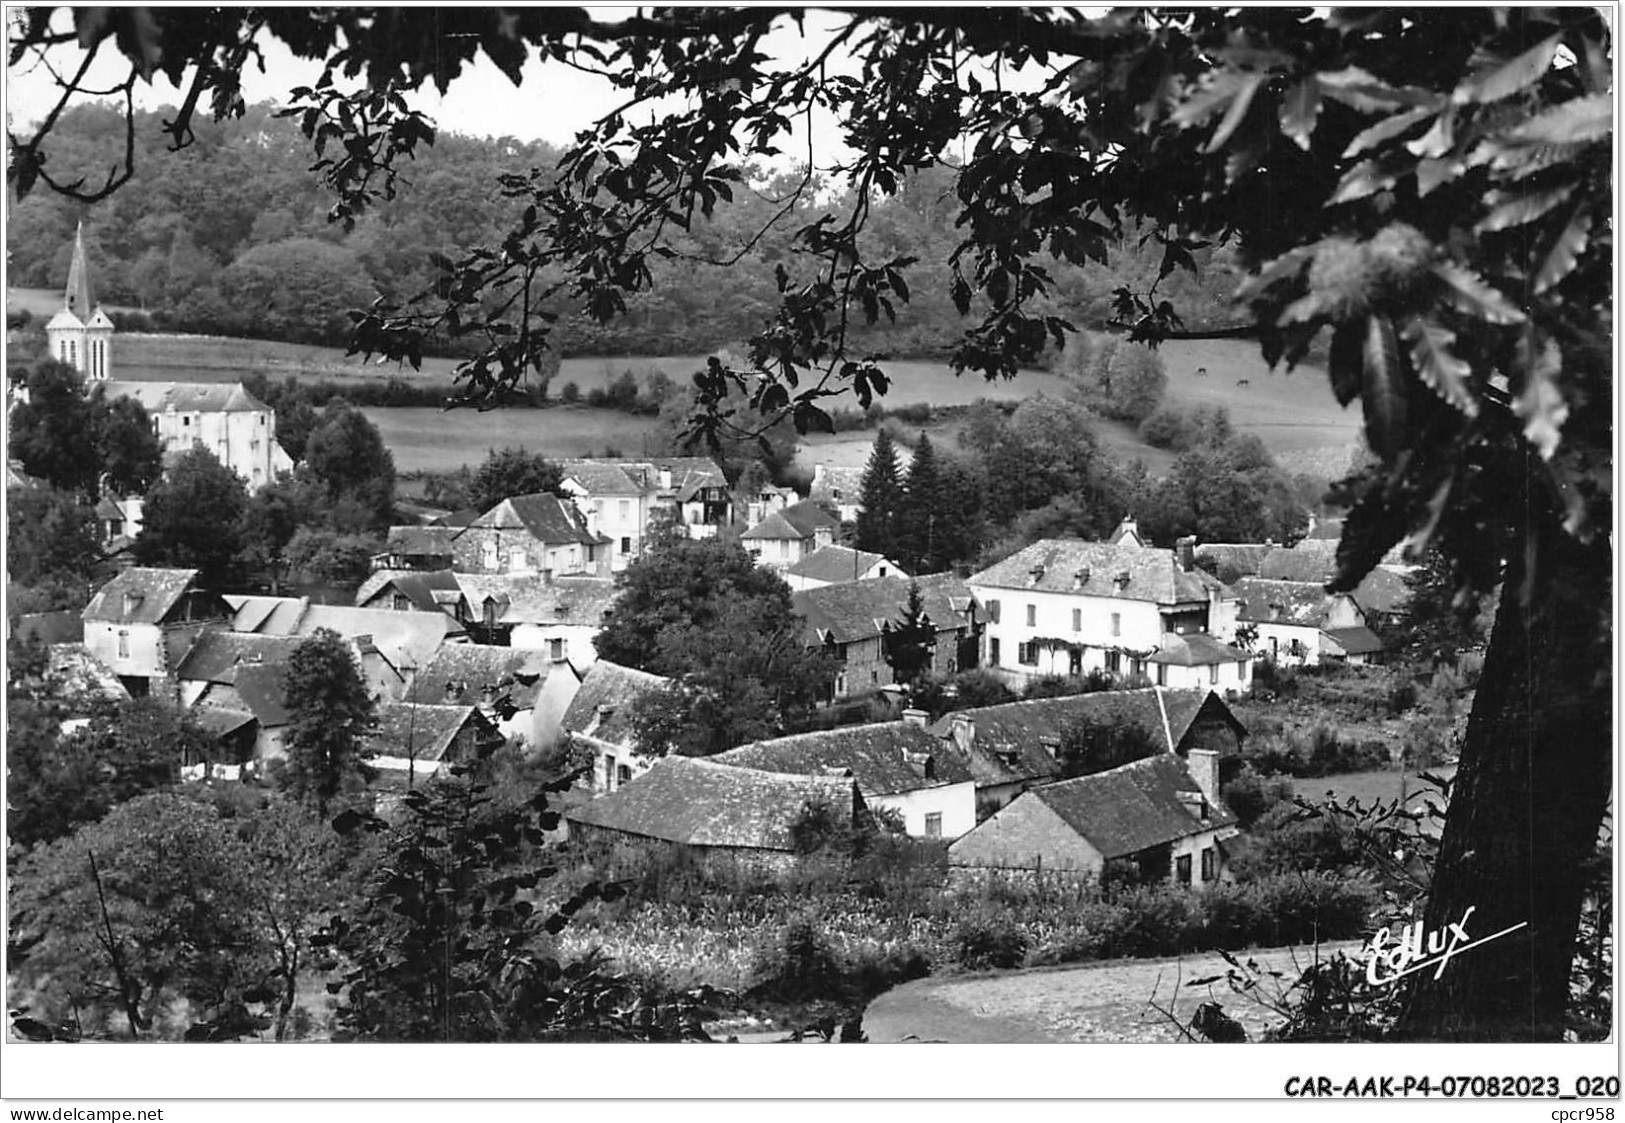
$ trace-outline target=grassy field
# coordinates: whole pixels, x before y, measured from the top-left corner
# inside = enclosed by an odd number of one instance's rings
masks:
[[[654,428],[655,419],[596,409],[557,407],[546,409],[521,409],[481,412],[470,410],[441,411],[430,408],[368,408],[363,411],[377,426],[400,471],[442,471],[480,464],[489,449],[516,446],[550,457],[598,456],[611,447],[630,457],[644,453],[643,437]]]
[[[1452,764],[1416,771],[1399,772],[1390,770],[1335,775],[1314,779],[1298,779],[1293,781],[1295,793],[1302,798],[1317,802],[1329,797],[1340,803],[1356,796],[1363,806],[1403,799],[1410,810],[1423,810],[1429,800],[1443,807],[1445,801],[1435,786],[1420,778],[1423,771],[1449,780],[1454,777],[1458,766]],[[1424,827],[1436,834],[1442,827],[1441,823],[1425,819]]]

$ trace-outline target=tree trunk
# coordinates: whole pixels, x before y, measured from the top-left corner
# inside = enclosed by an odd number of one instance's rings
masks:
[[[1580,544],[1543,512],[1530,514],[1535,568],[1528,603],[1520,603],[1519,589],[1529,569],[1525,556],[1512,559],[1461,754],[1425,921],[1428,932],[1445,931],[1470,908],[1469,940],[1477,940],[1525,921],[1528,926],[1467,951],[1450,961],[1436,981],[1432,969],[1416,972],[1398,1030],[1404,1039],[1497,1040],[1561,1040],[1587,864],[1597,845],[1612,778],[1611,614],[1613,557],[1604,533],[1591,545]]]

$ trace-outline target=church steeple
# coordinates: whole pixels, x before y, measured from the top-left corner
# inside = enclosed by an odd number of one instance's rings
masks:
[[[83,240],[83,221],[78,224],[65,294],[65,308],[82,321],[88,322],[96,306],[91,286],[89,268]]]

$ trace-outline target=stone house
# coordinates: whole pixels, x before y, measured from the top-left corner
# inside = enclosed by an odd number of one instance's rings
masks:
[[[552,661],[568,660],[580,672],[598,660],[593,640],[602,629],[617,593],[613,579],[584,576],[555,576],[545,573],[532,576],[452,574],[460,589],[459,620],[484,642],[546,653]]]
[[[867,810],[855,781],[848,777],[794,775],[727,765],[700,758],[667,757],[617,789],[565,812],[571,839],[591,843],[638,843],[689,848],[708,858],[723,856],[768,870],[788,869],[796,859],[793,827],[813,805],[825,805],[855,828]]]
[[[1077,539],[1045,539],[968,578],[986,620],[985,664],[1016,686],[1043,675],[1081,676],[1092,671],[1150,679],[1163,686],[1192,685],[1205,677],[1210,685],[1228,677],[1241,690],[1251,681],[1247,654],[1228,645],[1234,634],[1234,602],[1215,578],[1194,566],[1194,539],[1182,539],[1176,551],[1140,545],[1131,525],[1115,542],[1088,542]],[[1213,643],[1177,643],[1195,634],[1211,637]],[[1152,657],[1168,647],[1175,651],[1158,661]]]
[[[144,696],[163,683],[172,683],[173,670],[199,633],[209,628],[228,629],[232,618],[232,607],[218,594],[198,588],[196,569],[126,568],[102,586],[81,614],[84,622],[84,643],[88,652],[116,673],[132,695]]]
[[[376,787],[408,790],[444,771],[447,766],[476,760],[483,750],[501,746],[503,734],[479,707],[467,704],[455,705],[397,703],[381,703],[377,709],[377,722],[367,739],[372,755],[367,763],[378,772]]]
[[[567,662],[551,662],[544,653],[507,647],[475,644],[447,644],[407,672],[408,686],[401,701],[421,705],[474,705],[505,737],[513,739],[531,752],[558,742],[562,720],[582,681]]]
[[[1142,881],[1166,880],[1201,888],[1232,877],[1226,865],[1223,842],[1239,833],[1235,819],[1219,799],[1217,753],[1193,749],[1185,761],[1171,754],[1159,754],[1106,771],[1029,789],[948,847],[950,866],[1059,873],[1103,879],[1120,870]]]
[[[832,543],[809,554],[783,571],[783,575],[793,592],[886,576],[909,577],[907,573],[895,563],[878,554]]]
[[[820,646],[834,656],[839,665],[830,690],[833,699],[864,693],[895,684],[895,676],[885,657],[885,642],[890,630],[900,625],[906,611],[911,581],[898,577],[878,577],[867,580],[819,587],[791,594],[793,609],[803,621],[803,640],[809,646]],[[937,632],[930,670],[948,676],[975,665],[980,623],[976,601],[965,582],[948,573],[917,578],[925,617]]]
[[[560,489],[608,540],[611,571],[618,572],[644,551],[653,519],[663,516],[690,538],[711,538],[733,522],[733,506],[726,476],[714,460],[704,457],[670,457],[645,459],[572,459],[559,462],[564,477]]]
[[[373,572],[356,591],[355,600],[356,607],[398,611],[441,612],[462,620],[459,610],[464,595],[456,575],[449,570],[427,571],[392,569],[380,569]]]
[[[142,404],[165,451],[166,462],[196,446],[207,450],[242,479],[251,492],[275,480],[278,474],[292,471],[294,463],[275,438],[275,411],[236,383],[202,383],[110,381],[105,384],[108,397],[127,396]]]
[[[1238,621],[1257,630],[1256,648],[1269,660],[1284,665],[1314,665],[1326,660],[1361,664],[1374,662],[1383,650],[1383,643],[1367,625],[1366,615],[1352,594],[1328,594],[1320,583],[1243,577],[1232,588],[1238,600]]]
[[[547,492],[505,499],[452,537],[453,568],[461,573],[489,574],[539,574],[548,570],[555,575],[574,574],[608,574],[608,538],[593,529],[591,516],[583,516],[571,502]]]
[[[813,501],[805,500],[771,513],[745,531],[741,538],[741,545],[756,558],[757,564],[780,570],[788,568],[815,551],[831,545],[840,528],[840,520]]]
[[[592,758],[588,783],[595,793],[611,792],[649,769],[653,759],[637,754],[630,716],[634,703],[646,695],[671,685],[671,679],[599,659],[589,667],[561,721],[562,730],[574,749]]]
[[[977,786],[978,818],[986,818],[1027,789],[1055,781],[1063,772],[1059,752],[1070,731],[1084,721],[1099,727],[1133,731],[1140,742],[1181,758],[1198,749],[1215,752],[1224,766],[1238,760],[1246,731],[1220,695],[1208,690],[1176,691],[1153,687],[1027,700],[948,713],[931,726],[931,733],[943,741],[947,751],[958,754]]]
[[[909,836],[950,840],[970,830],[976,823],[975,783],[958,755],[945,751],[941,741],[926,729],[925,712],[910,710],[901,721],[846,726],[752,743],[708,758],[716,763],[793,775],[851,777],[871,812],[894,811],[900,818]]]
[[[809,492],[809,499],[836,512],[842,523],[854,523],[862,510],[861,496],[864,467],[834,467],[818,461],[814,467],[814,475]]]

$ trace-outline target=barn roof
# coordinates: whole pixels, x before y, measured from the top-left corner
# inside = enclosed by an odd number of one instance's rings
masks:
[[[239,670],[245,666],[286,663],[304,639],[299,637],[207,630],[200,633],[175,670],[175,678],[184,681],[233,682]]]
[[[1039,541],[969,578],[970,586],[1079,594],[1173,605],[1208,600],[1210,590],[1221,588],[1216,579],[1201,570],[1181,570],[1173,551],[1136,545],[1127,540],[1117,543],[1086,542],[1080,539],[1051,538]]]
[[[896,794],[972,780],[971,771],[957,754],[945,752],[940,739],[921,726],[905,720],[842,727],[752,743],[708,758],[719,763],[768,771],[814,776],[850,773],[865,796]]]
[[[857,580],[877,564],[886,563],[892,575],[906,576],[894,563],[890,563],[882,555],[837,544],[832,544],[816,550],[785,570],[785,576],[803,577],[834,584]]]
[[[457,643],[442,646],[410,676],[410,686],[403,701],[421,704],[444,704],[449,697],[458,702],[470,704],[481,701],[486,690],[490,689],[498,699],[506,697],[518,711],[534,708],[536,697],[553,664],[543,652],[492,645]]]
[[[850,814],[856,803],[855,782],[849,778],[799,776],[731,766],[697,758],[669,757],[656,762],[651,769],[622,786],[567,813],[571,822],[687,845],[791,852],[791,828],[810,802],[827,802],[844,814]]]
[[[1159,754],[1110,770],[1034,788],[1020,797],[1040,799],[1107,859],[1123,857],[1216,828],[1234,825],[1235,819],[1224,807],[1207,804],[1208,818],[1203,821],[1181,797],[1184,792],[1205,799],[1183,760],[1170,754]]]
[[[564,543],[596,544],[599,539],[588,533],[584,518],[572,503],[549,492],[506,498],[458,533],[463,534],[479,529],[523,529],[538,541],[549,544]]]
[[[900,625],[907,607],[910,580],[888,576],[797,591],[791,595],[793,609],[820,638],[848,644],[879,636],[886,625]],[[970,591],[964,582],[947,574],[931,579],[919,579],[924,614],[939,632],[964,627],[966,609],[970,602]]]
[[[612,744],[628,744],[632,735],[628,718],[632,705],[644,695],[671,685],[671,679],[600,659],[589,667],[562,718],[562,726],[568,732],[588,736]]]

